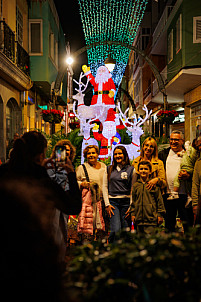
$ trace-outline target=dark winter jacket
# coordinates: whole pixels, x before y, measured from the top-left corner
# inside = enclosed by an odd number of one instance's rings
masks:
[[[146,187],[147,183],[143,183],[140,179],[133,185],[132,194],[132,202],[130,211],[135,217],[135,223],[138,225],[152,225],[156,226],[157,224],[157,218],[158,216],[163,217],[165,213],[165,209],[161,192],[160,188],[157,186],[151,190],[148,190]]]
[[[8,179],[12,178],[15,179],[15,178],[35,179],[40,180],[40,183],[54,191],[55,196],[54,200],[56,208],[64,213],[68,215],[74,215],[78,214],[81,210],[82,204],[81,193],[78,186],[75,172],[68,173],[68,179],[70,190],[65,192],[57,183],[52,180],[47,173],[47,170],[43,167],[37,164],[33,163],[30,170],[26,172],[19,169],[11,170],[8,163],[7,163],[0,166],[0,178]]]
[[[158,158],[163,161],[164,167],[166,171],[166,161],[169,154],[169,152],[171,148],[170,147],[165,149],[164,149],[158,153]]]

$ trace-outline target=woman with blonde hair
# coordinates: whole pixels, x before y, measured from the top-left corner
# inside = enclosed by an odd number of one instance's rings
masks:
[[[138,172],[138,165],[140,161],[147,160],[151,162],[152,168],[151,178],[148,183],[147,186],[148,189],[152,189],[154,186],[158,185],[163,189],[167,186],[166,180],[165,171],[163,163],[159,158],[158,160],[158,149],[157,144],[154,138],[150,137],[147,137],[144,141],[142,145],[140,156],[135,159],[134,158],[133,164],[132,164],[137,172]]]

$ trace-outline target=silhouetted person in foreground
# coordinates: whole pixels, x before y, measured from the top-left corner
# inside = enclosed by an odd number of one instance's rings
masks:
[[[54,202],[57,197],[54,190],[50,188],[46,188],[37,180],[24,179],[20,178],[19,180],[10,178],[9,182],[6,180],[0,181],[1,210],[2,215],[0,220],[1,238],[0,260],[1,274],[0,280],[1,286],[1,296],[5,297],[5,301],[33,301],[62,302],[64,297],[62,280],[63,266],[61,259],[62,250],[60,245],[55,242],[52,226],[52,218],[54,215]]]
[[[70,160],[65,165],[68,176],[69,185],[70,189],[68,191],[64,191],[57,183],[51,180],[47,173],[46,166],[51,159],[45,159],[45,157],[47,146],[47,139],[39,132],[35,131],[31,131],[26,133],[21,137],[15,141],[11,154],[10,159],[7,163],[0,166],[0,180],[5,179],[9,182],[10,178],[21,179],[25,178],[30,180],[30,182],[34,180],[40,180],[41,186],[45,188],[51,188],[57,197],[53,201],[55,210],[55,214],[52,220],[52,223],[54,227],[54,235],[57,240],[63,247],[65,250],[64,238],[64,234],[62,234],[62,227],[60,224],[60,217],[56,214],[58,210],[68,215],[74,215],[79,214],[82,205],[81,194],[78,186],[74,169]],[[40,198],[40,192],[39,192],[35,199]]]

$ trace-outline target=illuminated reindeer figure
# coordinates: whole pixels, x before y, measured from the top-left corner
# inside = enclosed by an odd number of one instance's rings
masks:
[[[120,114],[120,120],[121,118],[123,124],[132,134],[132,140],[131,144],[127,145],[123,145],[127,150],[129,157],[130,160],[132,160],[137,157],[139,156],[140,146],[140,137],[144,132],[141,126],[150,116],[152,112],[152,110],[151,109],[149,113],[145,104],[143,108],[143,109],[146,113],[145,117],[143,120],[141,117],[137,119],[136,114],[129,118],[126,117],[127,111],[128,113],[129,107],[123,114],[120,107],[120,106],[119,102],[117,107],[118,107]],[[133,119],[133,122],[130,121],[130,119]]]
[[[78,90],[76,87],[75,89],[78,93],[74,95],[73,94],[73,99],[77,100],[78,101],[77,110],[78,115],[81,117],[82,121],[80,119],[80,132],[82,136],[83,134],[83,130],[82,123],[84,120],[84,124],[85,123],[87,119],[93,118],[95,116],[95,112],[93,107],[91,106],[86,106],[84,103],[84,96],[85,96],[84,92],[88,86],[89,80],[88,78],[86,83],[85,85],[82,81],[82,78],[85,76],[82,71],[80,74],[79,81],[78,83],[74,78],[73,80],[78,86]],[[75,108],[76,101],[74,101],[73,107]]]
[[[82,119],[81,114],[77,114],[75,110],[75,103],[74,101],[73,107],[73,111],[75,115],[79,120],[80,118],[80,123],[82,123],[83,138],[81,152],[81,164],[85,163],[84,162],[84,157],[83,152],[85,148],[89,145],[94,145],[98,146],[98,143],[96,139],[90,137],[90,131],[94,126],[95,125],[90,122],[97,120],[97,116],[96,114],[95,118],[86,119]]]

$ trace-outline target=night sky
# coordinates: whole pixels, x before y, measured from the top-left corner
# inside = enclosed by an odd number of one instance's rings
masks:
[[[79,9],[78,0],[54,0],[55,4],[60,20],[65,36],[66,34],[66,40],[70,42],[71,52],[72,53],[86,45],[84,37],[84,35],[82,27],[81,17],[79,13]],[[75,74],[74,77],[76,78],[78,77],[80,72],[81,72],[81,67],[83,64],[87,64],[87,57],[86,52],[83,54],[76,58],[76,62],[72,66]]]

